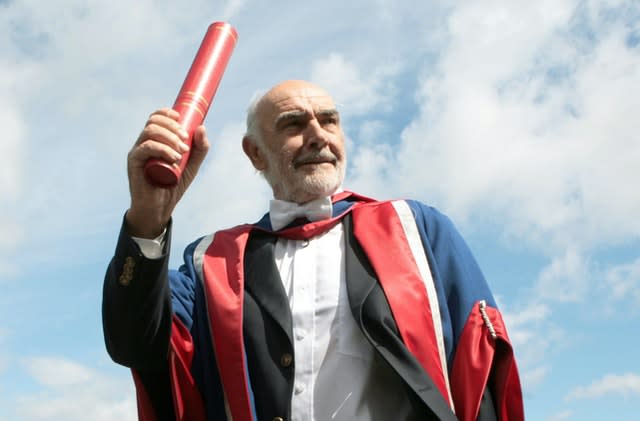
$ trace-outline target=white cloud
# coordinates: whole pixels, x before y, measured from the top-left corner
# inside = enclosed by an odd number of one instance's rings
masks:
[[[534,390],[539,386],[545,381],[549,373],[550,369],[550,365],[546,364],[547,365],[541,365],[530,368],[525,365],[524,364],[521,370],[521,382],[523,386],[524,393],[526,394]]]
[[[17,109],[17,103],[13,101],[7,100],[7,98],[12,98],[15,93],[11,89],[0,87],[0,93],[2,93],[0,101],[0,125],[3,129],[2,143],[3,153],[7,158],[0,168],[0,190],[3,200],[9,200],[14,201],[22,190],[23,181],[22,181],[24,146],[24,136],[23,121]],[[7,75],[6,72],[1,72],[0,78],[5,79],[3,78],[16,75]],[[9,79],[15,80],[15,77]]]
[[[504,320],[509,332],[509,336],[517,359],[524,393],[528,394],[536,390],[544,381],[550,372],[549,353],[551,349],[557,350],[564,346],[566,341],[561,329],[552,321],[552,311],[548,304],[537,301],[531,301],[526,304],[513,304],[509,305],[500,303]]]
[[[600,379],[593,381],[590,385],[577,387],[567,395],[567,400],[575,400],[601,398],[606,395],[616,395],[628,398],[637,399],[640,395],[640,375],[636,373],[626,373],[621,375],[613,374],[606,375]]]
[[[91,379],[93,373],[89,369],[75,362],[60,358],[40,357],[30,359],[25,362],[26,367],[31,376],[44,386],[50,386],[54,387],[59,386],[71,386],[85,383]]]
[[[569,410],[566,410],[552,415],[544,419],[547,421],[561,421],[569,419],[573,416],[573,412]]]
[[[391,163],[393,151],[391,146],[385,143],[369,142],[363,142],[358,147],[358,153],[350,156],[349,160],[350,174],[348,182],[348,188],[366,195],[374,195],[378,198],[393,197],[394,192],[390,189],[386,192],[384,185],[380,185],[380,178],[389,167]]]
[[[25,122],[21,113],[20,92],[19,85],[20,77],[28,73],[28,68],[22,65],[10,64],[7,59],[3,57],[0,61],[0,127],[2,127],[2,136],[0,136],[0,147],[5,158],[0,166],[0,196],[2,203],[0,207],[0,267],[0,282],[14,276],[18,270],[13,261],[14,254],[23,239],[23,229],[19,222],[20,211],[16,210],[24,191],[25,159],[27,151],[25,132]]]
[[[584,257],[574,250],[567,250],[564,255],[553,259],[547,267],[542,270],[536,283],[537,295],[542,298],[549,301],[568,302],[574,302],[579,301],[584,298],[588,291],[592,278],[590,271],[590,264]]]
[[[537,302],[531,302],[526,307],[512,308],[508,308],[513,306],[504,305],[507,309],[503,312],[503,317],[508,325],[517,328],[531,324],[544,322],[550,318],[552,312],[549,306],[545,304]],[[501,307],[504,306],[500,302]]]
[[[223,21],[228,21],[234,17],[239,12],[240,12],[247,2],[246,0],[229,0],[225,2],[225,6],[224,10],[221,15],[223,17],[219,18]]]
[[[638,128],[632,111],[640,108],[639,96],[624,93],[640,83],[640,55],[625,43],[626,29],[622,22],[598,17],[585,30],[598,30],[598,39],[587,42],[580,37],[581,24],[570,20],[582,6],[577,1],[548,3],[501,3],[490,8],[483,2],[472,2],[455,9],[450,17],[448,46],[434,69],[426,68],[418,96],[422,113],[405,130],[396,158],[400,170],[394,184],[407,192],[439,203],[459,220],[473,214],[500,223],[510,232],[548,253],[562,252],[570,246],[592,247],[597,244],[610,244],[640,233],[640,192],[627,181],[640,178]]]
[[[333,95],[336,102],[345,115],[352,116],[363,114],[373,109],[389,110],[387,101],[389,87],[384,84],[385,80],[389,80],[394,72],[393,66],[386,64],[374,69],[368,69],[365,73],[352,61],[348,61],[342,54],[332,53],[325,58],[315,61],[312,66],[311,75],[311,80],[317,83]]]
[[[136,420],[135,394],[132,380],[116,378],[107,375],[73,361],[61,358],[41,357],[26,360],[25,364],[28,371],[41,387],[38,391],[28,393],[19,396],[14,403],[14,419],[19,419],[27,421],[52,421],[57,420],[79,421],[89,420],[104,421],[117,419],[124,420]]]
[[[604,285],[601,289],[606,294],[608,294],[613,302],[619,302],[625,300],[631,300],[630,307],[635,309],[640,303],[640,257],[634,261],[616,266],[607,269],[603,276],[604,281]]]
[[[583,302],[587,299],[597,299],[601,304],[602,316],[609,316],[638,312],[637,308],[640,301],[640,258],[629,262],[614,264],[609,264],[605,262],[597,262],[575,250],[569,249],[563,255],[553,258],[549,264],[541,270],[535,282],[534,295],[535,299],[548,305],[575,303]]]

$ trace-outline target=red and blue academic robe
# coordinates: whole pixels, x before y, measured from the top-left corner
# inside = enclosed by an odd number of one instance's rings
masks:
[[[468,247],[448,218],[433,208],[415,201],[374,201],[346,191],[334,197],[334,217],[329,220],[287,227],[273,235],[267,214],[257,224],[243,225],[199,239],[185,249],[183,266],[177,271],[167,271],[167,257],[147,260],[123,230],[105,281],[103,316],[107,349],[114,360],[133,369],[140,419],[146,421],[166,419],[189,420],[248,420],[289,418],[293,378],[292,322],[287,299],[273,260],[273,247],[278,235],[293,238],[308,238],[341,222],[345,225],[346,278],[350,306],[357,324],[382,360],[402,379],[421,419],[459,420],[519,420],[524,419],[520,384],[515,360],[505,326],[485,280]],[[128,282],[121,282],[126,270]]]

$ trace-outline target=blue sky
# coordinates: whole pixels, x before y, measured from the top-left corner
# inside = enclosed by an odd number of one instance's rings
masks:
[[[385,1],[263,2],[244,0],[170,2],[166,0],[128,2],[0,0],[0,143],[3,156],[0,182],[0,420],[135,420],[133,387],[127,370],[112,363],[104,351],[100,317],[102,280],[128,200],[125,156],[148,116],[156,108],[171,105],[209,22],[226,19],[238,29],[240,40],[206,121],[213,146],[199,177],[176,210],[173,265],[179,264],[183,247],[196,237],[233,224],[257,220],[265,210],[271,193],[241,153],[245,107],[254,94],[288,78],[309,79],[327,88],[339,102],[348,139],[350,167],[344,187],[378,198],[412,197],[437,207],[453,219],[475,253],[505,314],[520,366],[528,420],[640,420],[640,362],[638,358],[640,309],[640,158],[640,4],[636,1],[597,0],[485,1]]]

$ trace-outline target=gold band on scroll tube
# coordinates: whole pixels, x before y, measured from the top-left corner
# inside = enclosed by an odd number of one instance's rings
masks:
[[[234,40],[234,43],[237,42],[237,37],[235,33],[231,28],[230,26],[216,26],[216,29],[219,30],[226,30],[226,32],[228,32],[230,36],[232,36]]]
[[[184,94],[187,95],[191,96],[195,100],[203,102],[207,109],[210,105],[209,102],[201,95],[196,92],[192,91],[185,91]]]
[[[193,101],[183,101],[178,104],[183,105],[184,105],[188,107],[188,108],[192,108],[198,112],[202,117],[204,120],[205,115],[203,110],[201,108],[197,102]]]

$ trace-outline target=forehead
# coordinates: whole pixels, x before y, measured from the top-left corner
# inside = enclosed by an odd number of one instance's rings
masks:
[[[295,87],[278,89],[268,93],[263,99],[260,112],[263,122],[271,121],[281,113],[295,110],[306,111],[312,113],[320,110],[335,109],[335,104],[331,96],[323,90],[313,86],[299,86]]]

